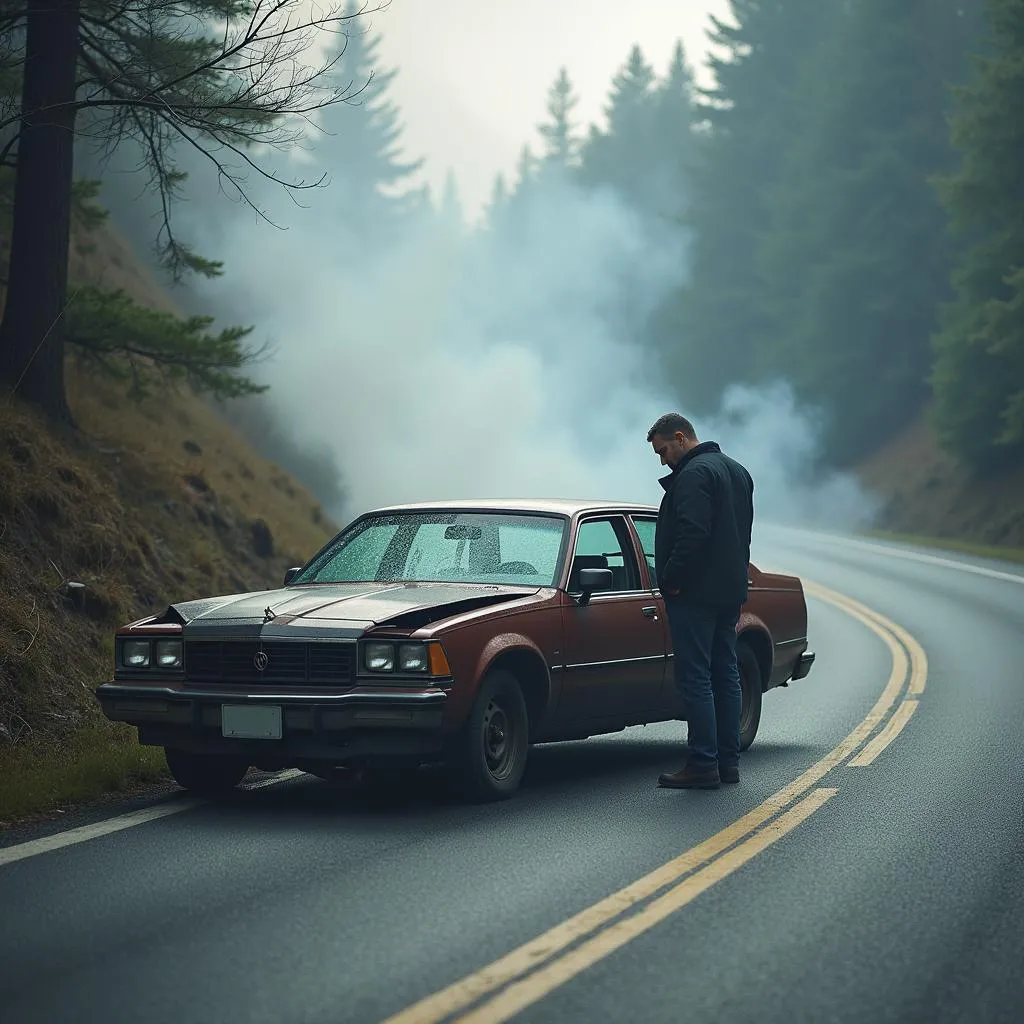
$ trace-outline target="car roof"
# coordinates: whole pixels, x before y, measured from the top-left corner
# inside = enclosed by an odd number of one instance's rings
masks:
[[[493,499],[466,499],[391,505],[370,510],[372,514],[420,511],[442,511],[523,512],[571,516],[585,512],[600,512],[604,511],[653,513],[657,511],[656,506],[636,502],[561,498],[519,498]]]

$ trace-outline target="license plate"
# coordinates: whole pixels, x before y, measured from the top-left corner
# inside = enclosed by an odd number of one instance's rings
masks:
[[[282,739],[282,710],[280,706],[255,705],[226,705],[221,705],[221,714],[222,736],[231,738]]]

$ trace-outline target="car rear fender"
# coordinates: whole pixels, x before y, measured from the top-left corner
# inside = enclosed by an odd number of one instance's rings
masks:
[[[751,650],[756,658],[760,673],[762,690],[770,688],[774,662],[774,650],[772,638],[765,624],[752,615],[742,615],[737,627],[738,636],[737,643],[747,645]]]

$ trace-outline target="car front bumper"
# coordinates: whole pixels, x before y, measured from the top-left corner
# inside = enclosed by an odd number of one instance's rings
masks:
[[[170,747],[194,753],[250,755],[254,764],[262,762],[284,765],[325,760],[337,763],[366,756],[433,754],[441,750],[444,743],[443,715],[448,696],[440,687],[411,690],[358,688],[340,693],[300,692],[256,692],[199,687],[108,682],[98,686],[95,692],[106,718],[136,726],[141,744]],[[223,705],[280,708],[281,738],[241,738],[222,734]]]

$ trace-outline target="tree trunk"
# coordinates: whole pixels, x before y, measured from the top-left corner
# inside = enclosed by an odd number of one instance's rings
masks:
[[[26,48],[6,307],[0,329],[0,376],[22,397],[41,406],[53,419],[72,423],[65,392],[64,348],[60,321],[67,299],[77,61],[80,0],[27,0]]]

